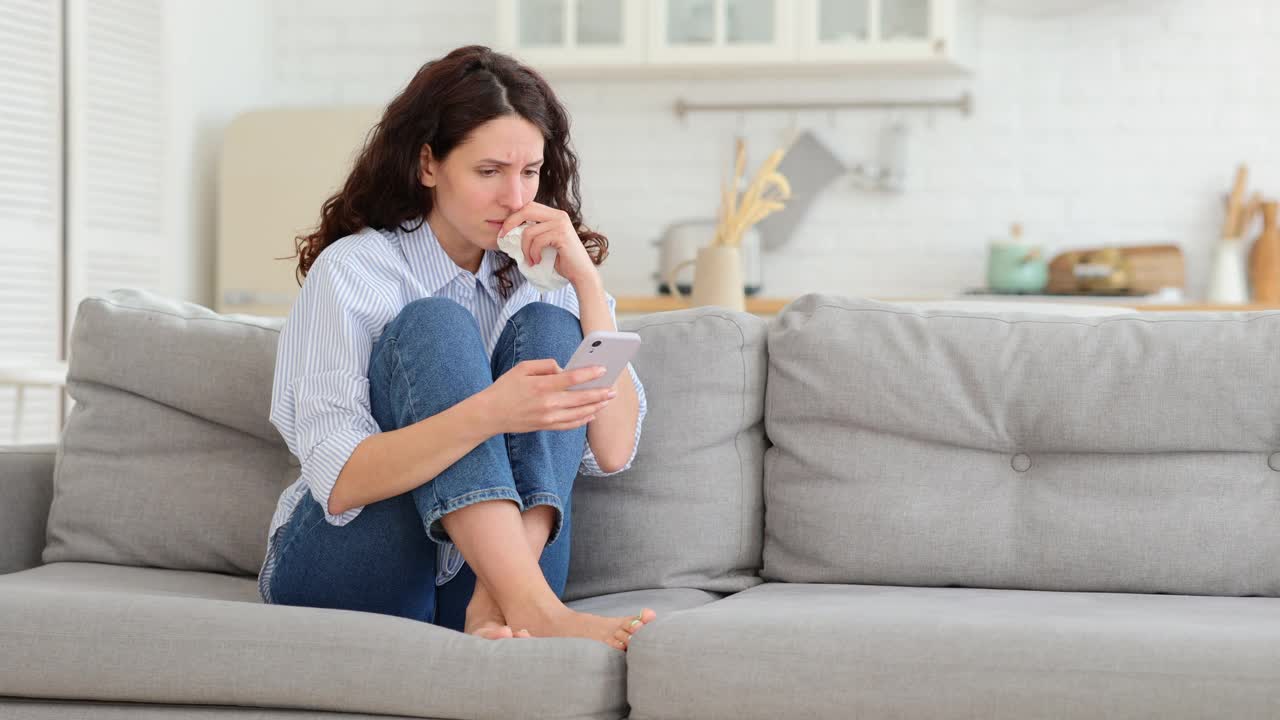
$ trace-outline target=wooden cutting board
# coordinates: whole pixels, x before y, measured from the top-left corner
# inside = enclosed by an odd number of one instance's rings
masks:
[[[1136,295],[1154,293],[1165,287],[1185,288],[1185,264],[1181,249],[1176,245],[1160,245],[1118,247],[1130,270],[1130,281],[1127,293]],[[1078,249],[1060,253],[1050,263],[1047,293],[1075,293],[1084,292],[1079,280],[1075,274],[1075,266],[1087,256],[1104,248],[1099,247]]]

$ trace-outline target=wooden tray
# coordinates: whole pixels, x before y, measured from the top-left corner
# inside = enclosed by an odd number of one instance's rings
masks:
[[[1050,263],[1048,284],[1045,292],[1057,294],[1114,295],[1120,294],[1141,295],[1157,292],[1166,287],[1185,288],[1185,266],[1183,254],[1177,245],[1150,245],[1117,248],[1128,263],[1131,274],[1130,282],[1127,287],[1094,292],[1083,289],[1074,273],[1075,265],[1082,255],[1101,251],[1101,247],[1076,249],[1059,254]]]

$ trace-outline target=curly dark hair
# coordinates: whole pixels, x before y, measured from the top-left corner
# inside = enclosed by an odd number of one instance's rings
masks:
[[[430,146],[433,158],[442,161],[477,127],[495,118],[515,114],[537,127],[544,138],[544,158],[535,201],[566,211],[594,264],[600,265],[608,255],[608,238],[583,226],[581,215],[577,156],[570,146],[568,115],[541,74],[511,58],[479,44],[461,47],[423,65],[401,93],[388,104],[379,122],[371,129],[342,189],[323,203],[319,225],[313,232],[295,237],[296,254],[279,259],[298,259],[296,277],[299,287],[318,255],[330,244],[365,227],[411,231],[421,227],[403,228],[405,221],[427,217],[433,206],[433,192],[419,182],[421,147]],[[508,297],[513,286],[514,260],[504,254],[496,270],[501,297]]]

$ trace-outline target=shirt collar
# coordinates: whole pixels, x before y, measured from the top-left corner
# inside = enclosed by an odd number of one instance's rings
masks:
[[[457,265],[440,244],[438,238],[424,219],[420,217],[404,223],[408,227],[418,226],[414,231],[402,231],[407,258],[414,273],[423,284],[425,289],[433,295],[439,294],[442,288],[460,276],[470,284],[477,277],[488,291],[493,292],[490,287],[495,265],[492,252],[485,251],[479,270],[473,274]]]
[[[513,291],[504,304],[497,288],[496,270],[503,256],[499,251],[485,251],[480,268],[474,276],[457,265],[448,255],[425,219],[420,217],[403,224],[409,227],[418,226],[414,231],[401,231],[405,251],[411,268],[429,293],[437,296],[443,287],[460,275],[479,278],[487,294],[500,306],[520,306],[540,299],[540,292],[518,271],[512,273]]]

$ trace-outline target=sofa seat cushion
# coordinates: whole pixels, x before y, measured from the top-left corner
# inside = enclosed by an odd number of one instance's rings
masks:
[[[0,697],[0,718],[7,720],[424,720],[417,717],[328,712],[318,713],[302,710],[250,708],[231,706],[117,703],[88,701],[41,700]]]
[[[85,563],[58,563],[0,577],[0,696],[155,703],[214,704],[329,710],[432,718],[528,717],[617,718],[625,716],[625,654],[594,641],[563,638],[505,642],[488,641],[430,624],[370,613],[261,604],[251,577]],[[625,615],[647,605],[665,616],[715,600],[720,596],[689,588],[633,592],[581,600],[575,607]]]
[[[803,716],[807,718],[957,718],[1276,717],[1280,700],[1280,599],[887,586],[766,583],[722,600],[657,621],[634,639],[628,654],[628,692],[633,720],[689,718],[745,720]]]

